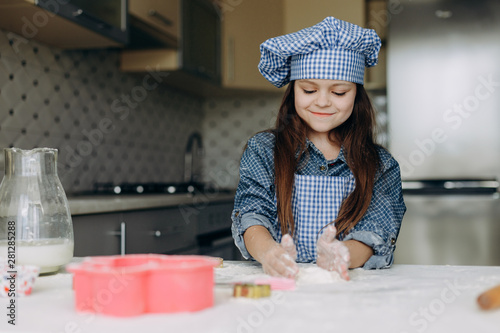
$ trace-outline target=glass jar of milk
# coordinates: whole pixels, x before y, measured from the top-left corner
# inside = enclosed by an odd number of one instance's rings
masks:
[[[27,264],[40,266],[40,274],[56,272],[63,265],[72,260],[74,247],[72,222],[66,195],[57,174],[57,149],[45,148],[38,148],[30,150],[24,150],[16,148],[4,149],[5,157],[5,173],[0,186],[0,257],[7,261],[9,265],[23,265]]]

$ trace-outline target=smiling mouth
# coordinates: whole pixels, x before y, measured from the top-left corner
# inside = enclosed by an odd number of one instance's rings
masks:
[[[314,116],[321,117],[327,117],[332,115],[335,113],[322,113],[312,112],[311,110],[311,112]]]

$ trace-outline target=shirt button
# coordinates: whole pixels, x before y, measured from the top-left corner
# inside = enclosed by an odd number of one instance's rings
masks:
[[[320,171],[325,171],[326,169],[326,167],[324,166],[320,166],[319,170],[320,168]]]
[[[235,212],[235,217],[238,217],[239,215],[239,211]]]
[[[396,239],[395,238],[391,238],[391,245],[395,245],[396,241]]]

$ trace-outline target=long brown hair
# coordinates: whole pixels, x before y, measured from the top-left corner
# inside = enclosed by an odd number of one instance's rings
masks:
[[[379,163],[379,158],[374,138],[375,119],[372,105],[363,85],[357,84],[357,90],[352,114],[344,123],[330,132],[330,137],[335,137],[343,146],[347,163],[355,178],[355,188],[342,203],[336,220],[330,223],[335,223],[338,235],[347,233],[359,222],[366,212],[371,201],[375,177]],[[299,161],[306,155],[306,139],[307,125],[298,115],[295,109],[294,94],[294,81],[292,81],[287,88],[281,104],[275,126],[271,131],[275,134],[276,141],[274,154],[275,172],[275,182],[278,218],[283,235],[289,232],[294,233],[295,226],[292,209],[292,193],[295,173],[299,167]]]

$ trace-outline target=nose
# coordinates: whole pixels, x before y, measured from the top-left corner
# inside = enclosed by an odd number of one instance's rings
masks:
[[[326,107],[331,106],[331,99],[329,94],[325,92],[320,91],[317,95],[317,97],[315,101],[315,104],[319,107]]]

